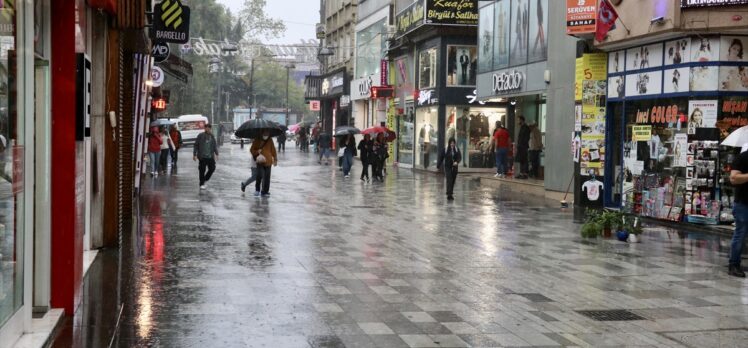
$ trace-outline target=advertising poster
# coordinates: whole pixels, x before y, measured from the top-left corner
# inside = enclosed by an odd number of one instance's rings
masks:
[[[548,0],[531,0],[529,18],[530,16],[529,33],[529,62],[543,61],[547,59],[547,40],[546,40],[548,32]]]
[[[735,62],[748,62],[748,52],[745,52],[745,49],[748,49],[748,37],[740,36],[721,36],[720,51],[720,61]]]
[[[619,51],[611,52],[608,55],[608,72],[611,74],[623,72],[625,70],[624,67],[625,53],[624,49]]]
[[[582,130],[582,118],[583,110],[582,105],[577,104],[579,105],[575,105],[575,126],[574,131],[577,132],[581,132]]]
[[[748,91],[748,66],[719,66],[719,87],[720,91],[733,91],[744,92]]]
[[[487,72],[493,70],[492,61],[492,57],[494,42],[494,34],[495,30],[494,23],[494,13],[495,3],[480,9],[480,21],[478,31],[479,35],[478,36],[479,47],[478,52],[479,56],[478,63],[478,72]]]
[[[511,31],[510,65],[518,65],[527,63],[528,48],[529,22],[530,15],[529,0],[514,0],[512,2],[510,27]]]
[[[627,56],[626,69],[628,71],[651,68],[662,66],[663,48],[663,44],[660,43],[628,49],[626,52]]]
[[[696,134],[696,128],[716,128],[718,109],[718,100],[689,100],[688,115],[688,127],[687,125],[688,134]]]
[[[597,0],[567,0],[567,12],[566,21],[567,25],[566,30],[567,35],[594,34],[596,30]]]
[[[494,66],[494,69],[498,69],[508,67],[509,63],[510,39],[510,23],[511,19],[510,14],[510,1],[501,1],[496,3],[494,12],[495,16],[495,33],[493,50],[494,54],[493,62]]]
[[[664,80],[663,93],[670,93],[689,92],[689,83],[690,69],[686,67],[682,68],[664,70]]]
[[[475,86],[477,73],[477,50],[475,46],[448,46],[447,51],[448,63],[447,68],[447,86]]]
[[[625,76],[614,76],[609,79],[608,84],[608,98],[623,98],[625,94]]]
[[[713,91],[718,90],[719,80],[719,67],[715,66],[703,66],[701,67],[692,67],[690,71],[690,91]]]
[[[673,151],[674,157],[673,167],[686,167],[688,164],[687,158],[688,160],[688,139],[687,134],[679,133],[675,134],[674,141],[675,142]]]
[[[665,43],[665,65],[670,65],[688,63],[691,61],[691,56],[690,47],[691,39],[677,39],[679,40],[670,41]]]
[[[580,170],[582,175],[604,176],[605,148],[605,120],[608,89],[607,84],[607,73],[608,59],[607,54],[585,54],[582,58],[582,63],[577,72],[581,69],[582,75],[582,108]]]
[[[721,103],[718,119],[716,127],[720,129],[720,140],[724,140],[730,133],[739,128],[748,125],[748,97],[726,97]]]
[[[637,142],[640,141],[650,141],[652,138],[652,125],[633,125],[632,128],[632,140]]]
[[[719,61],[720,41],[718,37],[693,37],[691,43],[691,62],[700,62]]]
[[[626,76],[626,84],[625,88],[627,97],[635,96],[659,94],[662,92],[662,71],[651,71],[647,72],[630,74]]]

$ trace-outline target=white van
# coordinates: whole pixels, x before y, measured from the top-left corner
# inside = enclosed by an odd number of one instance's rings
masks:
[[[183,143],[186,145],[194,143],[198,135],[204,131],[205,126],[208,122],[208,118],[204,116],[200,115],[183,115],[171,120],[176,122],[176,126],[181,132]]]

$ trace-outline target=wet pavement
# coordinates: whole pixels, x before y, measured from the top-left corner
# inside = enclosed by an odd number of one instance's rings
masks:
[[[318,165],[314,154],[297,153],[290,142],[288,153],[280,155],[280,165],[274,169],[269,199],[240,193],[239,184],[249,173],[246,150],[236,145],[224,145],[216,173],[205,191],[198,191],[196,166],[183,149],[178,174],[144,179],[138,230],[124,237],[121,250],[102,250],[85,280],[83,304],[59,332],[53,347],[466,347],[563,346],[739,347],[748,339],[748,282],[725,276],[727,241],[716,237],[648,227],[639,245],[609,240],[582,240],[570,213],[509,199],[467,177],[459,177],[453,203],[445,199],[442,177],[391,168],[384,184],[359,182],[360,164],[356,163],[350,180],[334,167]]]

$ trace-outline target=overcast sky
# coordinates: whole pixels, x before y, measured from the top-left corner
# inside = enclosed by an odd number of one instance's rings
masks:
[[[319,1],[315,0],[268,0],[267,3],[266,11],[271,18],[280,19],[284,21],[287,28],[283,38],[282,37],[267,43],[299,44],[301,39],[307,40],[315,38],[315,25],[319,20]],[[244,0],[216,0],[229,7],[233,13],[238,13],[242,8]]]

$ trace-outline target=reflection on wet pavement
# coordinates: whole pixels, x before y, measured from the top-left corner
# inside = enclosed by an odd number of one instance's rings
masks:
[[[738,345],[748,337],[748,282],[725,276],[727,241],[714,237],[649,227],[640,244],[581,239],[571,213],[505,198],[468,177],[459,177],[454,202],[444,200],[443,177],[392,169],[384,184],[345,179],[334,167],[318,166],[314,155],[288,151],[273,170],[272,197],[260,199],[240,192],[239,184],[249,173],[246,151],[227,144],[207,191],[198,191],[196,164],[182,160],[178,174],[146,179],[139,205],[139,229],[124,237],[121,250],[103,250],[86,278],[82,305],[57,336],[54,347],[126,347],[149,346],[180,347],[414,347],[595,346],[701,346]],[[578,311],[623,309],[644,320],[622,321],[598,321]],[[361,166],[357,164],[352,175],[356,179]]]

